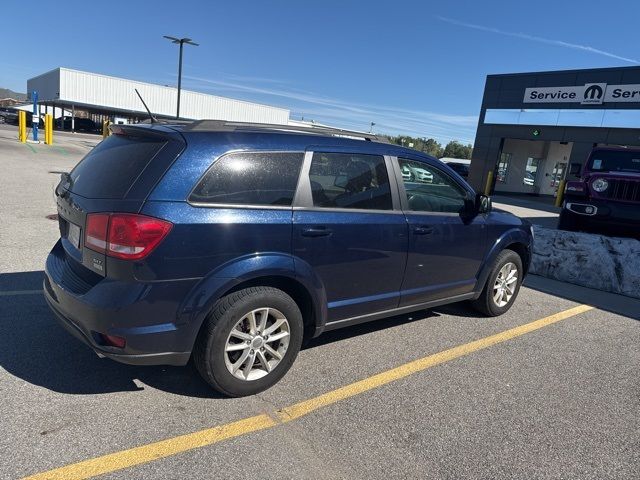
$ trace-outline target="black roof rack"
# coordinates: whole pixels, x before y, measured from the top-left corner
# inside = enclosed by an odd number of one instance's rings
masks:
[[[236,131],[240,130],[253,131],[267,130],[280,132],[303,133],[322,135],[329,135],[350,138],[357,138],[369,141],[374,141],[384,143],[390,143],[386,137],[367,133],[337,128],[318,125],[303,126],[240,122],[233,122],[221,120],[196,120],[185,126],[183,130],[190,131]]]

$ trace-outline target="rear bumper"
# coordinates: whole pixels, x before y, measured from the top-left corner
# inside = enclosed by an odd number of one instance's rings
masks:
[[[196,281],[175,281],[148,283],[126,282],[103,279],[92,285],[83,281],[72,269],[59,241],[48,256],[45,268],[44,293],[45,299],[61,325],[74,336],[101,355],[123,363],[137,365],[184,365],[188,362],[197,330],[195,326],[177,320],[181,302]],[[118,336],[127,340],[124,349],[104,344],[101,334]]]
[[[179,366],[186,365],[190,356],[190,352],[166,352],[146,354],[133,354],[115,353],[100,347],[86,335],[82,329],[57,309],[45,286],[45,298],[49,306],[60,324],[70,333],[79,340],[94,350],[100,356],[106,357],[119,362],[132,365],[174,365]]]

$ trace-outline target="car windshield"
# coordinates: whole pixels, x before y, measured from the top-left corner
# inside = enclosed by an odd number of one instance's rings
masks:
[[[603,171],[614,172],[618,171],[623,172],[636,172],[640,173],[640,151],[597,151],[592,154],[592,156],[589,167],[593,171]]]

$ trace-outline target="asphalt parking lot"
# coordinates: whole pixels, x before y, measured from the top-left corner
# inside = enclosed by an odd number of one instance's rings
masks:
[[[640,301],[609,295],[603,297],[583,288],[560,285],[537,277],[527,282],[513,308],[506,315],[493,319],[482,318],[463,305],[448,306],[332,332],[315,339],[302,351],[290,372],[277,386],[255,397],[225,399],[212,392],[191,367],[133,367],[100,358],[57,326],[40,292],[45,257],[58,236],[57,223],[45,217],[55,212],[52,191],[61,171],[67,171],[100,139],[93,135],[58,135],[54,146],[18,144],[15,127],[0,126],[0,160],[4,197],[0,205],[0,427],[0,478],[87,478],[98,475],[102,478],[338,478],[582,478],[640,478]]]

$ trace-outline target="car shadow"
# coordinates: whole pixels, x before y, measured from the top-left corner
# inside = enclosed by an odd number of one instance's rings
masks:
[[[168,392],[187,396],[213,398],[220,398],[201,378],[191,364],[186,367],[156,366],[149,367],[125,365],[105,358],[100,358],[88,347],[73,337],[57,323],[41,292],[43,276],[43,271],[0,274],[0,367],[12,375],[25,381],[60,393],[77,394],[94,394],[142,390],[145,385]]]
[[[70,335],[57,321],[47,305],[42,292],[43,271],[0,274],[0,368],[12,375],[27,382],[59,393],[84,395],[145,390],[145,386],[183,396],[206,398],[225,398],[213,390],[200,376],[191,363],[184,367],[160,366],[134,366],[122,364],[105,358],[100,358],[88,347]],[[402,315],[328,332],[306,343],[304,348],[309,349],[396,326],[416,320],[439,315],[432,311],[422,311],[407,315]]]
[[[559,297],[575,302],[590,305],[601,310],[620,315],[636,320],[640,320],[640,299],[598,290],[568,283],[536,275],[531,274],[526,277],[524,282],[524,286],[541,292]]]
[[[387,329],[418,320],[439,316],[439,314],[432,310],[422,310],[407,314],[399,315],[378,320],[363,323],[326,332],[318,337],[308,340],[303,346],[303,350],[317,347],[339,341]]]

